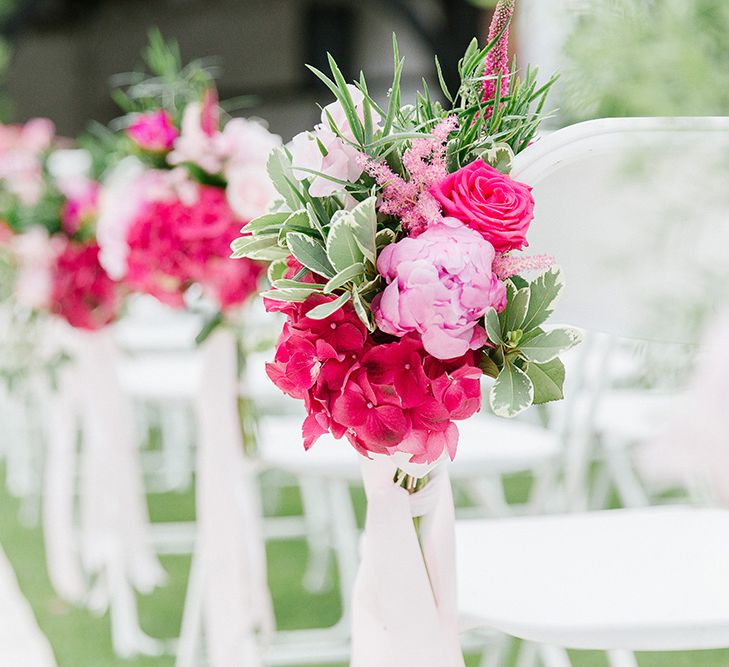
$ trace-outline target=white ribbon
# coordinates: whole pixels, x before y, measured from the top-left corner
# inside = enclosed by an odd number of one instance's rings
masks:
[[[262,667],[262,640],[272,632],[274,624],[272,606],[268,589],[260,501],[254,464],[244,455],[237,401],[238,393],[236,344],[231,331],[219,330],[212,334],[205,344],[203,374],[196,404],[198,420],[197,507],[198,538],[194,557],[201,572],[203,621],[210,667]]]
[[[363,477],[368,503],[362,558],[354,591],[352,667],[402,667],[407,664],[422,667],[463,667],[464,663],[458,637],[454,532],[454,507],[448,472],[445,465],[436,467],[424,489],[412,495],[393,482],[398,462],[385,457],[363,462]],[[420,544],[413,522],[413,516],[421,516]]]
[[[75,365],[66,362],[58,372],[58,385],[49,398],[49,423],[44,475],[44,499],[42,511],[43,532],[48,572],[54,589],[60,597],[74,604],[81,604],[86,593],[86,581],[82,571],[77,549],[74,516],[75,498],[75,484],[77,465],[77,446],[80,380],[78,369]]]
[[[117,378],[117,352],[110,330],[95,331],[65,330],[60,333],[73,359],[62,369],[58,391],[51,398],[51,415],[45,476],[44,533],[50,577],[59,595],[74,603],[85,602],[92,610],[103,611],[111,604],[112,631],[115,650],[121,655],[133,655],[138,652],[156,652],[157,646],[140,631],[133,591],[150,592],[167,578],[150,541],[148,518],[139,453],[135,443],[130,399],[122,391]],[[78,477],[80,530],[76,530],[74,515],[77,473]],[[79,426],[82,435],[80,458],[75,459]],[[96,577],[94,587],[88,591],[87,580]]]

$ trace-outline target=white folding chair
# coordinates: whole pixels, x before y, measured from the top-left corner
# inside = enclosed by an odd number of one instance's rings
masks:
[[[729,118],[666,119],[606,119],[580,124],[557,132],[523,152],[516,159],[512,176],[533,186],[537,208],[530,238],[530,251],[554,253],[563,268],[568,286],[555,315],[559,320],[616,336],[665,342],[691,342],[716,306],[729,303],[726,287],[729,268],[729,224],[723,156],[729,143]],[[613,665],[636,665],[632,650],[669,651],[729,647],[729,512],[724,510],[659,507],[561,516],[465,521],[457,526],[460,606],[471,627],[490,627],[544,646],[605,650]],[[542,648],[541,660],[554,666],[569,664],[565,652]],[[702,314],[698,321],[688,314]]]

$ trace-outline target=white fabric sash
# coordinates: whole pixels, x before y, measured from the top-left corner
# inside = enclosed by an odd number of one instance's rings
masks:
[[[218,330],[205,342],[203,372],[199,394],[196,404],[198,421],[197,514],[198,535],[195,556],[202,570],[203,622],[210,667],[262,667],[262,641],[272,632],[274,621],[266,574],[265,548],[255,466],[244,454],[237,403],[238,391],[236,343],[231,331]]]
[[[352,667],[402,667],[407,664],[422,667],[463,667],[464,663],[458,637],[454,532],[454,507],[447,466],[437,466],[430,474],[430,480],[423,490],[412,495],[392,482],[398,461],[383,457],[370,461],[364,460],[362,469],[368,504],[362,558],[354,591]],[[421,545],[413,523],[413,516],[421,516]]]

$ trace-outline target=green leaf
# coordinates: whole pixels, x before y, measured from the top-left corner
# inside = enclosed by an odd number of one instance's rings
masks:
[[[363,275],[364,271],[364,265],[360,262],[358,262],[337,274],[328,281],[324,287],[325,293],[330,293],[358,277]]]
[[[292,232],[287,235],[286,240],[289,249],[295,258],[304,266],[316,274],[329,278],[333,276],[335,272],[328,259],[326,251],[322,243],[317,241],[308,235],[297,232]]]
[[[356,241],[365,258],[375,265],[376,257],[376,239],[377,217],[375,207],[376,197],[372,196],[358,204],[355,208],[351,210],[348,217],[348,221],[351,226]]]
[[[267,272],[267,276],[269,283],[273,284],[276,280],[282,279],[288,268],[288,264],[285,258],[272,261],[268,267]]]
[[[303,302],[312,294],[316,291],[314,288],[289,288],[285,289],[274,289],[262,292],[260,296],[263,298],[267,298],[272,300],[288,302]]]
[[[351,294],[348,291],[331,301],[321,304],[310,310],[306,313],[307,317],[317,320],[325,319],[345,305],[351,298]]]
[[[279,146],[272,150],[267,162],[267,171],[270,179],[276,189],[291,209],[295,210],[299,208],[301,203],[300,198],[292,184],[297,181],[293,175],[290,159],[284,147]]]
[[[556,302],[564,283],[559,268],[553,267],[530,283],[529,288],[531,292],[528,309],[522,327],[526,331],[530,331],[545,322],[553,313]]]
[[[516,290],[512,287],[509,291],[507,305],[500,315],[501,330],[506,333],[517,330],[521,328],[527,313],[530,299],[530,292],[529,288],[524,288]]]
[[[563,392],[563,386],[565,378],[565,369],[563,364],[558,357],[544,364],[529,363],[526,372],[531,380],[534,387],[534,404],[541,404],[553,401],[560,400],[564,397]]]
[[[345,214],[336,218],[331,225],[329,231],[326,244],[326,254],[330,263],[338,273],[357,263],[362,262],[364,258],[364,254],[360,248],[355,237],[353,229],[349,222],[349,215]]]
[[[284,224],[291,214],[288,210],[264,215],[254,219],[247,223],[241,230],[242,233],[249,234],[258,234],[265,231],[270,231],[272,234],[278,231],[278,228]]]
[[[376,246],[379,250],[385,246],[395,242],[397,236],[394,230],[387,228],[383,228],[376,233]]]
[[[512,418],[532,405],[534,397],[534,388],[531,380],[526,373],[512,363],[507,361],[504,367],[499,374],[490,390],[489,401],[493,413],[498,416]]]
[[[376,328],[371,311],[368,305],[362,297],[358,289],[354,288],[352,291],[352,302],[356,313],[362,322],[368,329],[370,332],[374,332]]]
[[[569,349],[581,342],[582,336],[581,332],[576,329],[567,327],[560,327],[540,334],[520,346],[518,351],[528,360],[540,364],[546,363],[556,358],[560,353]]]
[[[275,289],[309,289],[313,291],[319,291],[323,290],[323,285],[308,283],[290,279],[281,278],[277,280],[272,284]]]
[[[273,245],[255,250],[247,253],[247,258],[253,260],[265,261],[268,262],[287,258],[289,255],[288,249],[277,245]]]
[[[486,313],[485,318],[486,330],[490,341],[495,344],[499,345],[503,345],[504,343],[501,332],[501,326],[497,312],[494,308],[490,308]]]
[[[231,244],[232,253],[230,257],[235,258],[250,257],[252,253],[264,249],[277,246],[277,236],[260,236],[258,237],[250,236],[235,238]]]
[[[495,378],[497,377],[500,371],[497,365],[489,355],[484,353],[481,357],[479,365],[484,374],[490,377]]]

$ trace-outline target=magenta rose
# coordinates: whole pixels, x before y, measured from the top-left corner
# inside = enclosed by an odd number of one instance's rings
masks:
[[[459,219],[489,241],[497,252],[505,252],[520,249],[527,245],[526,234],[533,217],[534,202],[531,192],[531,187],[516,181],[479,159],[451,174],[429,190],[441,205],[445,215]]]
[[[143,113],[137,116],[127,129],[127,135],[143,150],[154,152],[165,152],[171,150],[179,133],[167,111],[161,109]]]

